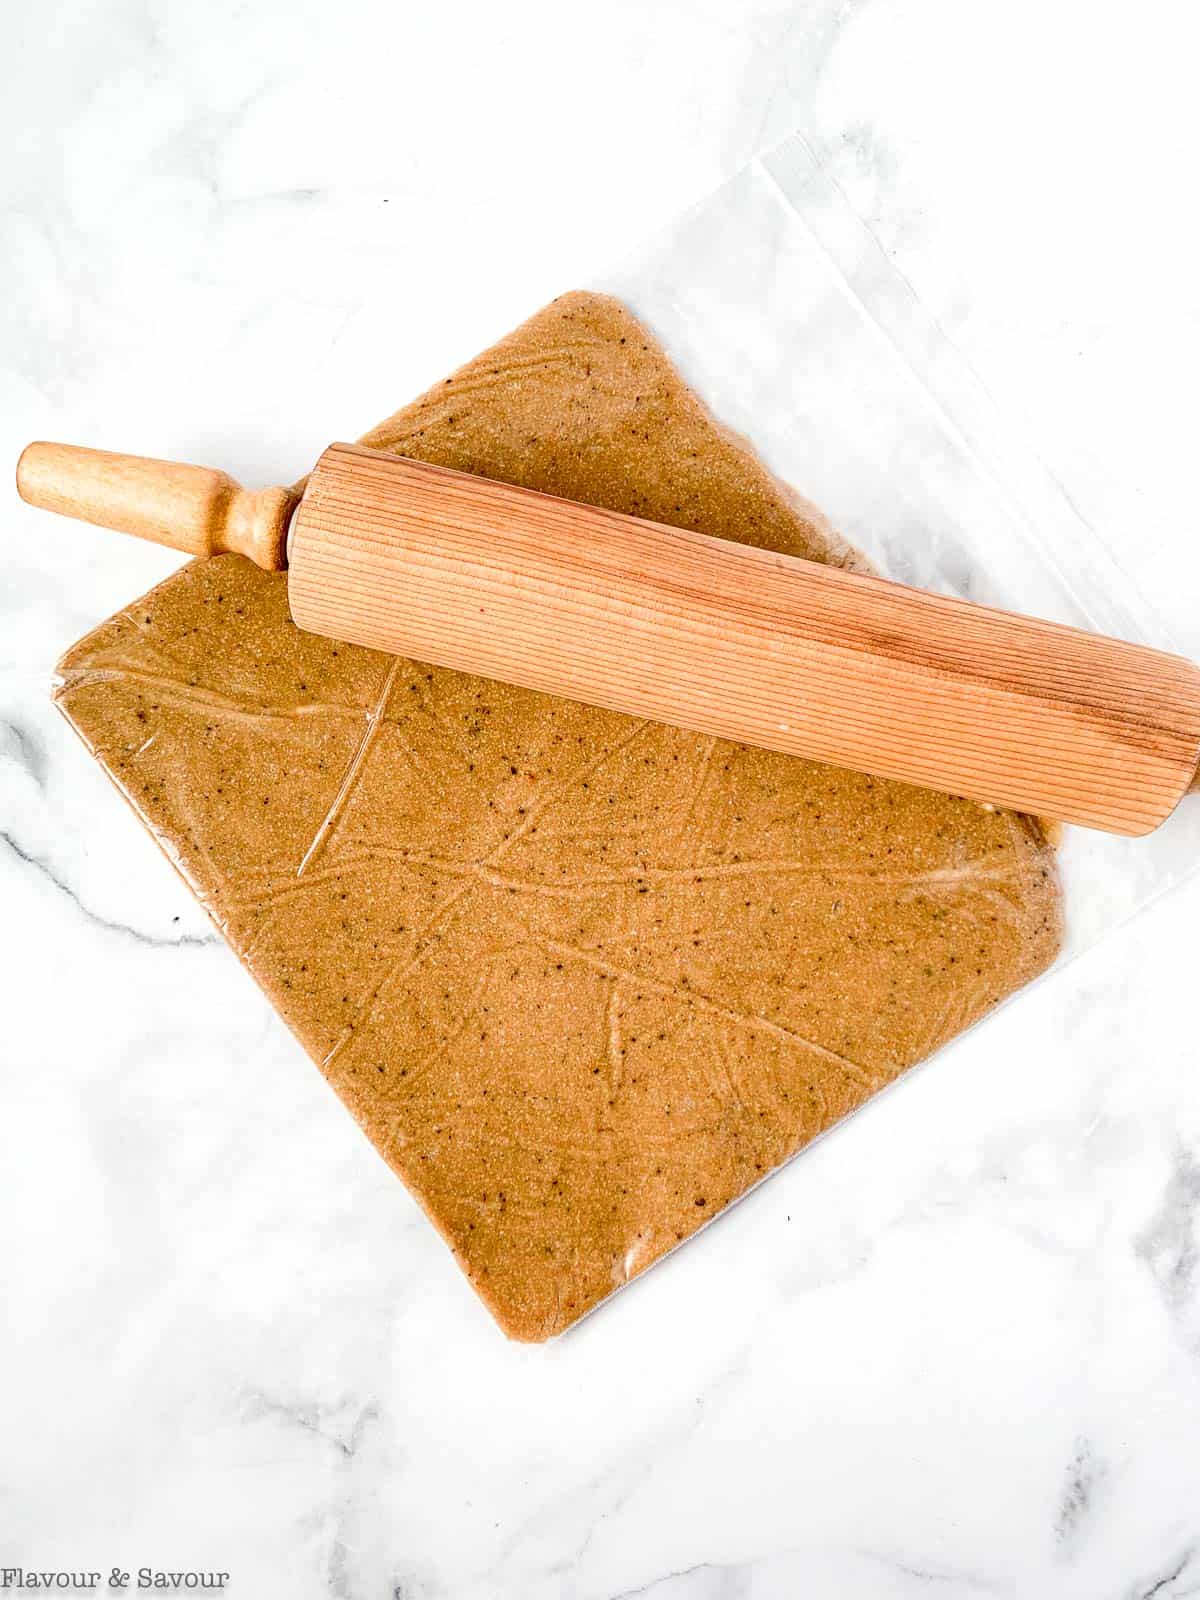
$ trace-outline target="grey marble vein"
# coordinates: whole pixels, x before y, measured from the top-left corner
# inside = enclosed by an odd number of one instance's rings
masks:
[[[1193,1152],[1182,1144],[1177,1144],[1173,1153],[1172,1169],[1163,1189],[1159,1205],[1134,1242],[1136,1253],[1153,1275],[1170,1307],[1177,1313],[1189,1304],[1195,1290],[1200,1250],[1197,1245],[1200,1228],[1200,1163]]]
[[[1173,1558],[1167,1568],[1146,1587],[1136,1584],[1128,1591],[1128,1600],[1153,1600],[1160,1595],[1165,1600],[1172,1594],[1174,1585],[1185,1573],[1191,1564],[1195,1553],[1195,1545],[1189,1545],[1177,1558]],[[1182,1595],[1193,1591],[1173,1591],[1177,1595]]]
[[[182,934],[172,939],[151,934],[132,925],[107,918],[86,905],[77,892],[57,871],[49,861],[25,849],[8,831],[0,829],[0,841],[20,861],[44,877],[58,892],[69,900],[92,925],[146,946],[158,949],[212,947],[222,942],[217,935],[200,935]]]
[[[40,792],[45,793],[47,773],[47,754],[39,735],[31,727],[22,725],[13,720],[0,718],[0,732],[9,757],[22,770],[26,772]]]

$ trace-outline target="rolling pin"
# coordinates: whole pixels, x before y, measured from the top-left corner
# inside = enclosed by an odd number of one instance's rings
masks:
[[[19,459],[17,489],[27,502],[203,557],[235,551],[269,571],[286,571],[291,615],[301,629],[726,738],[1107,831],[1140,836],[1161,824],[1196,780],[1200,754],[1200,668],[1179,656],[347,444],[330,445],[300,490],[244,491],[222,472],[51,443],[33,443]]]

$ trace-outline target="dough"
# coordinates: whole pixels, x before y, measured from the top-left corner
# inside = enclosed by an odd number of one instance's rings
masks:
[[[1060,897],[1052,847],[1034,819],[652,724],[302,634],[288,620],[285,581],[226,556],[190,565],[90,634],[62,659],[58,703],[201,899],[231,945],[382,1154],[418,1198],[505,1332],[532,1341],[561,1331],[825,1129],[1047,966],[1060,946]],[[366,436],[371,445],[848,567],[861,559],[704,410],[645,330],[615,301],[580,293],[555,301],[508,338]]]

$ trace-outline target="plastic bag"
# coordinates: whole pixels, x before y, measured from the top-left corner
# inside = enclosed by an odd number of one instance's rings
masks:
[[[963,927],[998,921],[989,850],[928,865],[926,843],[1016,823],[1010,815],[909,831],[891,873],[877,866],[888,840],[875,832],[825,900],[803,891],[895,796],[862,797],[814,841],[791,784],[825,783],[827,773],[744,772],[735,746],[719,764],[723,823],[695,860],[689,808],[664,832],[682,860],[647,853],[645,817],[658,815],[639,769],[672,772],[668,751],[626,748],[665,729],[566,725],[581,708],[460,682],[381,658],[321,666],[330,645],[291,627],[283,581],[206,565],[114,618],[69,656],[69,715],[378,1148],[421,1200],[504,1327],[525,1339],[559,1332],[1043,964],[1030,942],[1023,971],[912,960],[909,938],[940,941],[941,894],[970,894]],[[1019,450],[864,231],[794,139],[758,161],[599,283],[646,323],[722,424],[744,433],[779,479],[794,486],[882,570],[910,583],[1162,644],[1124,577]],[[513,408],[533,374],[555,373],[547,460],[568,463],[634,429],[626,339],[609,329],[608,423],[588,411],[595,329],[577,302],[547,308],[551,350],[507,340],[369,437],[375,443],[494,476],[535,472],[539,436]],[[1185,874],[1195,859],[1200,807],[1185,806],[1163,834],[1135,842],[1072,830],[1062,852],[1070,954]],[[581,782],[569,867],[534,850],[519,866],[491,837],[494,816],[522,801],[504,838],[520,840]],[[494,795],[457,768],[442,772],[394,702],[395,674],[423,739],[454,753],[446,728],[503,727],[503,761],[484,739],[466,772],[504,775]],[[535,480],[532,485],[618,505],[639,469],[617,451],[601,484]],[[688,472],[684,425],[659,414],[650,472],[674,485]],[[495,418],[505,419],[456,456],[458,411]],[[597,799],[584,779],[625,750]],[[263,814],[284,778],[303,802]],[[908,902],[921,905],[915,933],[886,919]],[[437,947],[437,994],[413,977]],[[537,1168],[547,1151],[559,1169],[547,1194]],[[855,990],[861,970],[884,974],[878,989]],[[401,798],[432,785],[433,809]],[[424,1086],[414,1103],[402,1081],[411,1069]],[[716,883],[679,911],[692,882]],[[320,871],[299,882],[320,844]],[[934,798],[910,790],[898,809]]]

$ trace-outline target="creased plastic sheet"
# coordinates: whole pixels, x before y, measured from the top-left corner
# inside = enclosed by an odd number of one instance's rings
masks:
[[[384,1157],[414,1190],[503,1327],[525,1339],[559,1332],[865,1099],[1044,968],[1059,942],[1053,859],[1035,822],[714,742],[302,635],[288,623],[283,582],[227,558],[186,569],[68,652],[60,703]],[[572,296],[368,436],[376,445],[721,534],[845,562],[843,536],[882,570],[915,583],[1163,643],[1111,565],[1041,474],[1008,445],[986,402],[796,140],[755,164],[599,283],[638,314],[704,401],[831,520],[793,502],[604,302]],[[1069,947],[1077,950],[1190,868],[1199,824],[1186,807],[1160,836],[1137,844],[1070,832],[1063,846]]]

